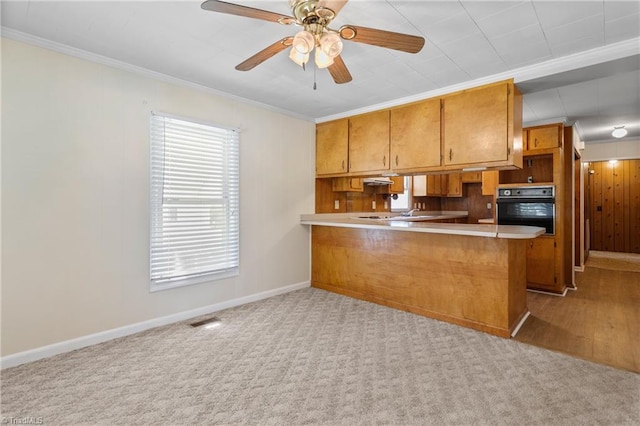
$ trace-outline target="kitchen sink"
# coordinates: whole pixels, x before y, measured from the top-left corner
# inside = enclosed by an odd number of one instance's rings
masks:
[[[355,219],[360,219],[380,221],[426,221],[435,219],[438,216],[430,215],[423,215],[403,216],[399,215],[393,216],[390,215],[384,216],[373,215],[375,216],[363,216],[355,217]]]

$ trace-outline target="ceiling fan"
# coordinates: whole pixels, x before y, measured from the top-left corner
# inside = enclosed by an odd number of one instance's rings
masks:
[[[289,57],[296,63],[304,68],[315,48],[315,63],[318,68],[327,68],[336,84],[347,83],[353,79],[340,55],[343,47],[342,40],[346,40],[371,45],[412,53],[419,53],[426,40],[422,37],[352,25],[344,25],[337,30],[332,29],[328,26],[349,0],[289,0],[293,16],[289,16],[250,7],[214,0],[207,0],[200,6],[205,10],[264,20],[285,25],[296,25],[304,28],[293,36],[289,36],[277,41],[234,67],[240,71],[248,71],[280,52],[291,46]]]

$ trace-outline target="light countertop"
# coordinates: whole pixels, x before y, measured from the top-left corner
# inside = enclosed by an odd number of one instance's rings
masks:
[[[528,239],[535,238],[545,233],[545,228],[528,226],[481,224],[431,223],[427,220],[451,219],[467,217],[467,212],[416,212],[413,219],[400,216],[399,214],[386,212],[375,213],[367,212],[350,213],[302,214],[300,223],[304,225],[311,225],[371,229],[381,229],[395,231],[402,231],[474,236],[494,238],[519,239]],[[377,215],[380,219],[370,218]]]

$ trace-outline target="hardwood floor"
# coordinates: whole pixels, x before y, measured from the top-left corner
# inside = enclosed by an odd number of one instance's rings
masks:
[[[560,297],[528,292],[527,301],[531,314],[516,336],[515,340],[582,358],[595,362],[640,373],[640,271],[629,267],[629,256],[617,262],[609,257],[604,263],[599,256],[594,256],[594,260],[588,259],[584,272],[576,272],[577,291],[568,291],[566,297]],[[640,265],[640,255],[632,255],[631,264]]]

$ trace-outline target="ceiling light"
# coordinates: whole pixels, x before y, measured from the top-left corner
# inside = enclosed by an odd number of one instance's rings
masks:
[[[626,126],[615,126],[613,132],[612,131],[612,136],[616,138],[621,138],[627,135],[628,131],[624,128]]]
[[[292,48],[289,57],[290,59],[300,66],[304,66],[308,61],[309,59],[309,53],[304,54],[299,52],[299,51],[294,48]]]
[[[333,58],[337,57],[341,52],[343,48],[343,44],[341,38],[335,33],[325,33],[320,40],[320,46],[322,50],[328,57]]]
[[[333,64],[334,60],[332,58],[325,54],[325,52],[321,49],[316,49],[315,52],[315,62],[317,67],[320,68],[325,68]]]
[[[299,52],[303,54],[307,54],[311,52],[315,46],[315,39],[314,35],[307,31],[304,30],[299,32],[294,36],[293,43],[293,47]]]
[[[609,163],[613,165],[617,163],[619,161],[615,159],[611,159],[610,161],[609,159]]]

